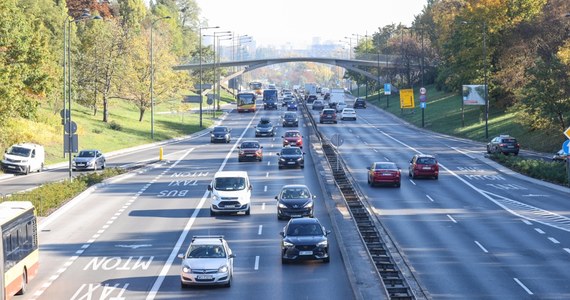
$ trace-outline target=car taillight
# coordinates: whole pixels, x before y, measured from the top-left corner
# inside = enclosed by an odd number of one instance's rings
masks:
[[[498,145],[501,147],[503,147],[508,146],[506,144],[502,143]]]

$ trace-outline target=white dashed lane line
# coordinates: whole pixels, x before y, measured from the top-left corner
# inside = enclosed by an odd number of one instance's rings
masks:
[[[425,196],[432,202],[434,202],[434,200],[428,195]]]
[[[488,253],[488,250],[481,244],[477,241],[474,241],[475,243],[483,252]]]
[[[452,216],[448,215],[447,216],[453,223],[457,223],[457,222]]]
[[[263,225],[259,225],[258,234],[259,235],[263,234],[262,233]]]
[[[515,282],[525,290],[529,295],[533,295],[533,292],[524,285],[519,279],[515,278],[513,278]]]
[[[259,268],[259,262],[260,256],[256,256],[255,260],[254,269],[254,270],[258,270]]]

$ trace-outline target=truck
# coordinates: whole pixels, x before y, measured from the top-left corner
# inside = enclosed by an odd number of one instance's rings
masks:
[[[7,172],[20,173],[27,174],[34,171],[40,172],[43,170],[45,161],[45,151],[43,146],[32,143],[22,143],[13,145],[5,150],[4,157],[1,163],[2,171]]]
[[[263,92],[263,101],[264,109],[277,109],[278,94],[278,90],[276,89],[265,89]]]
[[[341,88],[334,88],[330,90],[329,108],[335,108],[337,103],[341,102],[345,102],[345,90]]]
[[[317,84],[313,83],[306,83],[305,86],[305,96],[308,97],[310,95],[317,95]]]

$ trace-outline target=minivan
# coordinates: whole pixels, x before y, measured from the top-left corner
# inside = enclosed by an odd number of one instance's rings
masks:
[[[244,212],[246,216],[250,214],[251,194],[252,188],[247,171],[220,171],[215,174],[214,178],[208,188],[211,197],[210,216],[214,216],[219,213],[233,213]]]
[[[41,172],[43,169],[45,161],[45,154],[44,147],[40,145],[31,143],[14,144],[5,151],[4,158],[1,163],[3,172],[10,172],[27,174],[31,172]]]

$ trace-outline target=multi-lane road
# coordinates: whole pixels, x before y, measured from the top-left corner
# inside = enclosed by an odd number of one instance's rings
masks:
[[[222,123],[233,128],[231,144],[211,144],[207,132],[163,146],[166,159],[119,178],[76,200],[40,223],[40,275],[31,283],[24,299],[144,299],[224,298],[241,299],[351,299],[355,297],[353,274],[345,270],[344,258],[335,235],[331,235],[331,263],[280,264],[280,232],[286,221],[277,221],[274,197],[284,184],[303,183],[317,195],[315,214],[328,229],[334,228],[324,202],[329,200],[314,166],[323,162],[306,149],[305,169],[278,169],[276,152],[281,148],[281,135],[287,128],[278,127],[276,138],[254,138],[254,126],[263,115],[278,124],[282,111],[261,111],[254,114],[229,113]],[[568,189],[529,180],[502,168],[484,157],[485,145],[431,133],[408,125],[387,113],[369,106],[366,110],[357,110],[358,120],[316,125],[327,138],[339,133],[345,141],[339,150],[357,186],[397,245],[427,295],[436,299],[570,299],[570,206]],[[224,235],[236,254],[234,280],[231,288],[204,288],[182,289],[179,282],[180,260],[175,256],[188,246],[191,235]],[[246,170],[253,182],[252,215],[209,216],[207,186],[217,170]],[[366,167],[374,161],[393,161],[402,167],[402,188],[367,186]],[[410,179],[407,175],[408,160],[417,152],[436,155],[440,164],[440,179]],[[240,139],[257,139],[263,143],[265,156],[262,162],[237,162],[236,146]],[[155,146],[131,154],[110,157],[111,164],[120,165],[155,159],[158,151]],[[18,178],[37,182],[43,176],[66,176],[65,170],[54,170]],[[24,181],[7,179],[0,182],[3,191],[21,189]],[[308,137],[311,129],[303,119],[298,128]],[[349,249],[342,249],[344,254],[358,256]],[[310,111],[318,121],[317,111]]]

